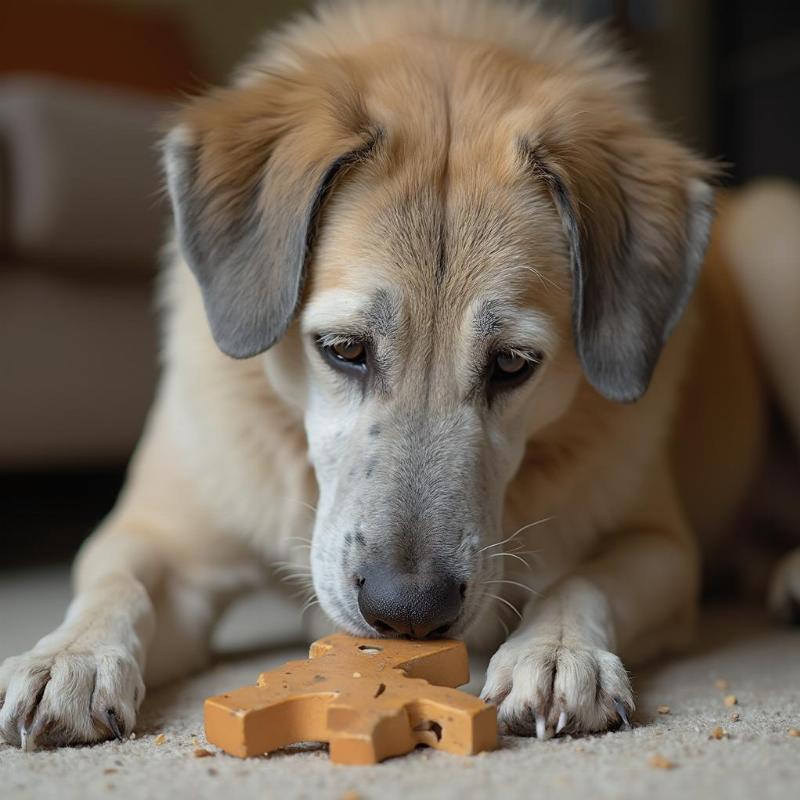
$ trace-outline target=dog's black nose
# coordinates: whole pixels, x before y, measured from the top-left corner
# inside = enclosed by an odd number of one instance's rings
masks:
[[[403,574],[384,566],[360,571],[358,579],[359,589],[358,602],[360,611],[367,623],[382,635],[396,633],[420,639],[428,637],[434,638],[446,635],[460,613],[464,588],[458,581],[442,574]]]

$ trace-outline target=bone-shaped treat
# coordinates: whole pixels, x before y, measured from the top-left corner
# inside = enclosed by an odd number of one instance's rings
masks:
[[[331,761],[344,764],[368,764],[411,751],[418,743],[465,756],[497,747],[496,709],[475,697],[453,688],[469,681],[469,667],[465,644],[455,640],[421,641],[357,638],[338,633],[311,644],[309,660],[291,661],[276,670],[259,675],[257,683],[205,700],[205,730],[208,741],[233,755],[244,757],[266,753],[302,741],[329,742]]]

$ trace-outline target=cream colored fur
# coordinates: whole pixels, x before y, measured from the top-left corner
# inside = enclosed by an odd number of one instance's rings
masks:
[[[596,230],[597,251],[612,250],[617,178],[602,165],[607,143],[619,144],[619,171],[634,187],[641,244],[658,253],[674,245],[688,186],[707,175],[706,165],[658,134],[641,107],[635,75],[602,41],[524,7],[478,0],[418,2],[347,2],[290,25],[242,68],[232,88],[200,100],[182,115],[173,142],[202,150],[198,174],[216,221],[239,212],[239,193],[263,159],[262,145],[285,134],[279,112],[309,128],[283,151],[290,169],[302,176],[313,154],[327,155],[345,135],[329,133],[340,110],[319,101],[340,72],[351,76],[342,93],[357,92],[367,113],[392,132],[395,151],[359,166],[333,192],[325,207],[299,314],[279,342],[264,354],[238,361],[221,353],[211,335],[198,284],[174,244],[161,294],[165,312],[164,371],[160,389],[118,506],[83,548],[75,568],[76,597],[60,629],[0,668],[0,733],[22,747],[95,741],[132,730],[145,686],[182,676],[206,664],[213,625],[232,598],[270,579],[270,566],[283,561],[311,580],[324,609],[339,625],[363,632],[340,558],[347,521],[364,505],[379,506],[391,483],[349,494],[346,489],[369,446],[366,430],[389,419],[384,404],[344,392],[314,350],[314,333],[351,322],[362,299],[386,290],[403,311],[395,358],[406,366],[396,414],[424,406],[439,425],[443,465],[475,450],[471,468],[487,476],[485,498],[465,491],[454,507],[475,530],[453,544],[447,555],[471,571],[462,630],[475,643],[495,649],[483,691],[507,730],[530,735],[602,730],[628,717],[635,704],[625,664],[658,655],[689,640],[698,602],[700,551],[704,542],[718,541],[739,507],[758,464],[764,441],[762,381],[744,319],[749,318],[764,345],[779,348],[771,364],[788,409],[798,406],[779,325],[768,321],[782,298],[783,277],[768,285],[756,273],[764,202],[792,209],[797,191],[762,189],[759,202],[746,193],[723,209],[696,297],[666,344],[648,390],[636,404],[618,404],[602,397],[583,376],[570,324],[569,245],[546,185],[525,173],[514,141],[523,132],[552,157]],[[539,373],[494,412],[455,409],[474,360],[469,339],[479,301],[488,298],[513,312],[512,333],[545,354]],[[446,184],[449,261],[439,289],[432,290],[426,222],[442,210],[430,187]],[[798,596],[797,557],[785,567],[772,601],[780,608]],[[310,73],[309,85],[267,89],[274,75]],[[448,98],[437,106],[437,80],[447,73]],[[401,198],[417,204],[395,223]],[[796,231],[800,211],[790,211],[784,223]],[[735,244],[736,257],[731,271],[724,250]],[[795,251],[785,279],[799,274]]]

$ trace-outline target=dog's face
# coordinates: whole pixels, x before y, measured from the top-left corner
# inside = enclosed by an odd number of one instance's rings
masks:
[[[553,87],[500,54],[493,63],[482,50],[452,80],[445,109],[433,77],[401,51],[393,61],[383,52],[372,65],[339,63],[294,76],[289,84],[269,77],[197,102],[167,140],[167,169],[181,249],[200,282],[212,331],[221,349],[234,357],[264,356],[272,385],[304,410],[309,450],[321,491],[311,553],[314,585],[324,610],[339,624],[355,632],[421,636],[460,633],[473,621],[502,578],[502,564],[489,547],[502,540],[504,494],[530,439],[565,412],[580,382],[586,380],[609,399],[631,401],[644,393],[662,345],[685,305],[699,266],[708,221],[707,193],[696,179],[703,169],[678,147],[654,135],[607,87],[576,86],[572,104],[564,81]]]
[[[501,572],[495,550],[485,548],[500,538],[505,489],[520,463],[528,433],[556,418],[567,405],[581,375],[569,339],[569,256],[560,220],[543,187],[529,181],[509,150],[510,163],[477,165],[472,152],[451,161],[445,204],[434,174],[420,174],[421,154],[413,154],[387,178],[377,164],[368,175],[341,188],[327,209],[325,226],[317,243],[297,335],[302,343],[302,360],[287,338],[270,356],[272,375],[301,360],[304,366],[306,430],[320,491],[312,560],[315,589],[325,609],[341,626],[367,633],[367,623],[382,632],[404,631],[404,622],[417,634],[459,632],[475,618],[488,594],[497,593]],[[531,237],[528,225],[531,213],[541,221],[538,235]]]

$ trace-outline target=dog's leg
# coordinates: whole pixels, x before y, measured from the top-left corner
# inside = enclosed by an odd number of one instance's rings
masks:
[[[781,409],[800,447],[800,372],[798,368],[797,344],[800,340],[800,190],[788,181],[764,180],[744,189],[732,199],[722,237],[722,242],[743,301],[751,328]],[[781,561],[774,573],[769,592],[769,603],[775,614],[787,622],[800,623],[800,547]]]
[[[146,684],[179,676],[201,666],[207,657],[210,630],[227,601],[240,591],[255,584],[261,576],[260,568],[233,543],[214,536],[205,514],[194,499],[162,416],[158,411],[132,465],[129,481],[116,509],[82,549],[74,571],[76,595],[61,626],[21,656],[8,659],[0,668],[0,735],[7,742],[26,748],[92,742],[131,733]]]
[[[675,637],[687,637],[693,621],[698,583],[698,557],[664,467],[652,476],[643,507],[627,521],[622,532],[608,540],[603,553],[554,585],[542,598],[529,601],[518,628],[491,659],[482,696],[497,705],[501,726],[510,733],[543,737],[554,731],[585,732],[602,730],[621,724],[627,727],[634,704],[629,678],[619,655],[637,660],[676,644]]]

